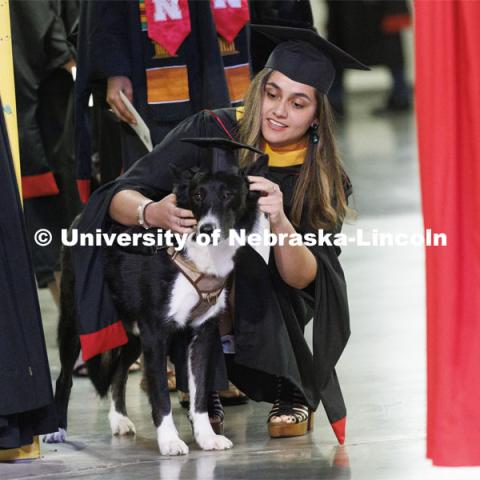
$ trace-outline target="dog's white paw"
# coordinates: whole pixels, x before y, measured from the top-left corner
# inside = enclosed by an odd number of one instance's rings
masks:
[[[59,428],[57,432],[52,433],[48,434],[43,437],[43,442],[46,443],[62,443],[66,442],[67,435],[65,430],[63,428]]]
[[[202,435],[197,437],[196,440],[199,446],[204,450],[224,450],[229,449],[233,447],[233,443],[225,436],[213,434],[214,435]]]
[[[135,427],[132,421],[127,417],[115,411],[111,410],[108,415],[111,429],[113,435],[135,435],[136,431]]]
[[[158,444],[161,455],[174,456],[181,455],[185,455],[189,453],[189,449],[187,445],[177,436],[175,437],[171,437],[167,439],[158,439]]]

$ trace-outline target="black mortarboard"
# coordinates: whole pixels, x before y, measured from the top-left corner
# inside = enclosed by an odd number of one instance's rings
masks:
[[[265,67],[279,71],[294,81],[312,86],[322,93],[328,93],[334,79],[336,70],[346,68],[369,70],[369,68],[333,44],[321,37],[314,30],[287,27],[260,25],[250,25],[251,31],[252,67],[255,74]]]
[[[214,173],[221,171],[237,173],[238,171],[238,162],[235,156],[236,151],[243,148],[250,150],[261,155],[265,153],[251,146],[247,145],[231,140],[224,138],[184,138],[180,141],[191,143],[197,146],[211,149],[211,171]]]

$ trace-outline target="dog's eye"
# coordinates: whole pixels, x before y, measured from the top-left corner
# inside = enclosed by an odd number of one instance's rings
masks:
[[[231,191],[225,190],[223,193],[224,199],[227,200],[231,199],[233,197],[233,193]]]

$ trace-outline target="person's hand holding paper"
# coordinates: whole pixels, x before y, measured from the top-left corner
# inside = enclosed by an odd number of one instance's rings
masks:
[[[108,77],[107,90],[107,95],[106,100],[115,114],[120,120],[135,126],[136,121],[134,115],[130,112],[125,103],[122,99],[120,94],[123,94],[129,101],[131,103],[133,99],[133,93],[131,81],[127,76],[114,76],[109,78]]]

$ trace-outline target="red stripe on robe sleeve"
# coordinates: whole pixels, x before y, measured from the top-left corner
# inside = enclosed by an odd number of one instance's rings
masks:
[[[59,195],[59,190],[52,172],[47,172],[45,173],[36,175],[22,176],[22,195],[24,199],[28,199],[32,198]]]
[[[91,358],[104,352],[121,346],[129,342],[125,330],[121,321],[120,320],[115,323],[93,333],[80,335],[83,362]]]
[[[85,204],[88,202],[91,192],[91,181],[89,180],[85,180],[79,179],[76,181],[77,185],[77,189],[82,203]]]

